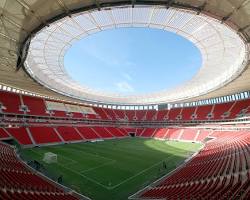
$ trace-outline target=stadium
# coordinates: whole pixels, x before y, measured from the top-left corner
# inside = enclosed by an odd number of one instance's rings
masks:
[[[0,0],[0,177],[0,199],[7,200],[91,200],[126,200],[192,200],[246,200],[250,198],[250,0],[62,0]],[[168,65],[173,66],[173,71],[165,71]],[[142,67],[137,66],[137,60]],[[177,64],[184,66],[179,68]]]

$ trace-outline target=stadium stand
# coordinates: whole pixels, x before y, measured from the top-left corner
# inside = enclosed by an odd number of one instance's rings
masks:
[[[175,109],[171,109],[168,115],[168,120],[172,121],[179,120],[177,119],[181,120],[183,118],[179,116],[181,116],[181,114],[182,108],[173,108]]]
[[[180,140],[194,141],[196,137],[198,130],[196,129],[184,129],[184,130],[180,138]]]
[[[149,186],[145,190],[138,193],[137,196],[140,199],[200,199],[198,198],[207,199],[250,199],[250,175],[249,166],[250,162],[249,158],[250,154],[249,148],[250,140],[250,134],[246,131],[224,131],[226,132],[217,131],[211,135],[217,138],[206,143],[205,147],[195,156],[189,161],[169,175],[153,185]]]
[[[205,106],[201,106],[197,107],[196,116],[198,117],[195,119],[200,120],[208,120],[209,117],[208,116],[209,113],[211,113],[213,106],[214,105],[203,105]]]
[[[49,114],[46,111],[46,107],[44,103],[44,100],[40,98],[27,96],[23,95],[22,96],[22,97],[24,105],[26,105],[29,111],[27,113],[31,115],[46,116]]]
[[[71,119],[69,118],[89,119],[93,120],[132,121],[181,121],[200,120],[204,121],[215,120],[234,119],[246,115],[250,112],[250,99],[218,104],[209,105],[205,105],[190,107],[177,108],[173,108],[169,110],[158,110],[160,111],[152,110],[123,110],[125,111],[102,108],[92,107],[96,114],[91,113],[85,114],[78,112],[69,112],[57,110],[50,111],[50,117],[44,103],[46,99],[36,97],[32,97],[24,95],[18,95],[13,93],[1,91],[0,94],[0,103],[1,107],[0,112],[5,113],[9,113],[27,116],[33,115],[38,116]],[[9,95],[11,100],[8,100],[8,95]],[[23,104],[22,104],[20,99],[22,99]]]
[[[114,110],[115,114],[116,114],[116,118],[119,120],[125,120],[125,115],[126,117],[125,111],[121,110]]]
[[[118,137],[127,137],[128,133],[124,130],[119,128],[113,127],[73,127],[67,126],[49,127],[43,126],[45,127],[33,127],[25,128],[21,127],[17,128],[7,128],[6,131],[4,129],[0,129],[1,137],[3,139],[10,137],[8,133],[16,139],[20,144],[25,145],[32,145],[57,143],[70,142],[90,140],[103,139]]]
[[[44,126],[40,127],[31,127],[29,128],[30,132],[36,143],[36,144],[40,144],[57,143],[61,143],[62,141],[59,136],[56,132],[52,127],[47,127]]]
[[[147,121],[151,121],[155,118],[154,117],[157,113],[157,111],[153,110],[148,110],[147,112],[146,110],[145,119]]]
[[[12,128],[0,129],[0,140],[11,138],[15,138],[21,145],[33,145],[44,144],[57,143],[72,142],[79,141],[103,139],[118,138],[128,137],[130,133],[135,133],[135,136],[140,137],[150,137],[160,139],[173,140],[188,141],[203,142],[206,137],[210,136],[211,138],[215,137],[216,131],[202,129],[202,128],[142,128],[119,128],[110,126],[108,127],[103,127],[87,126],[83,127],[79,126],[58,126],[56,127],[41,126],[37,127],[22,128],[24,127]]]
[[[21,103],[19,94],[17,94],[9,92],[1,91],[0,94],[0,103],[3,108],[2,109],[3,112],[10,113],[22,114],[24,113],[21,109]]]
[[[0,5],[0,17],[1,21],[0,38],[0,200],[67,200],[88,199],[72,190],[56,183],[28,166],[21,158],[22,152],[30,148],[41,150],[40,146],[64,144],[68,147],[76,145],[66,143],[85,142],[100,142],[104,140],[132,137],[142,137],[138,141],[147,143],[152,138],[165,141],[153,141],[153,143],[170,144],[169,140],[174,140],[173,144],[181,145],[203,146],[200,150],[192,155],[172,155],[159,147],[154,148],[149,144],[144,145],[165,158],[167,154],[177,161],[180,157],[186,159],[183,164],[173,162],[176,169],[167,175],[162,167],[163,161],[146,160],[151,167],[135,172],[124,164],[121,166],[123,171],[114,178],[106,175],[105,180],[99,180],[97,169],[103,169],[104,172],[116,170],[112,163],[120,162],[101,155],[104,151],[117,153],[119,157],[127,157],[133,161],[131,152],[128,156],[123,155],[125,148],[119,150],[116,141],[109,141],[113,146],[107,149],[83,150],[84,156],[89,155],[94,164],[84,163],[77,175],[85,178],[79,187],[73,182],[67,185],[81,192],[83,187],[90,189],[92,182],[98,184],[94,188],[103,195],[97,200],[109,199],[120,200],[125,198],[112,198],[114,193],[121,193],[132,188],[129,184],[138,182],[132,179],[137,175],[142,180],[152,173],[148,169],[156,170],[155,178],[165,175],[145,188],[133,195],[128,199],[143,200],[250,200],[250,194],[250,61],[250,0],[146,0],[142,1],[106,0],[69,1],[65,0],[50,1],[25,0],[1,0]],[[77,84],[63,67],[66,52],[74,42],[99,31],[121,27],[150,28],[170,31],[192,42],[200,51],[202,59],[201,67],[194,77],[172,90],[141,95],[112,95],[87,89]],[[146,152],[150,160],[149,151],[128,145],[136,153],[135,160],[142,161],[140,152]],[[122,174],[131,176],[119,183],[117,177]],[[152,76],[159,77],[160,71],[155,68]],[[132,82],[125,71],[120,74]],[[106,197],[100,188],[104,188],[110,196]],[[186,71],[180,70],[174,78],[178,77]],[[146,180],[136,188],[148,183],[150,179]],[[153,83],[154,79],[150,80],[144,79],[149,83]],[[144,69],[138,73],[143,77]],[[124,184],[125,190],[118,188]],[[178,54],[178,58],[183,61],[182,56]],[[125,65],[131,64],[123,59]],[[156,62],[155,56],[149,56]],[[165,76],[163,80],[172,80]],[[16,144],[15,148],[8,144]],[[90,190],[86,194],[93,195]],[[77,161],[69,164],[76,165]],[[70,169],[69,165],[64,170]],[[182,151],[180,147],[176,151]]]
[[[76,200],[81,198],[65,192],[62,188],[58,186],[54,183],[38,175],[32,171],[24,164],[20,161],[16,154],[14,149],[8,145],[0,143],[0,199],[7,200],[34,200],[36,199],[43,200],[52,199],[50,198],[61,200]]]
[[[170,110],[155,110],[139,111],[115,110],[104,108],[93,108],[96,114],[83,114],[79,112],[54,111],[49,115],[44,102],[45,99],[34,97],[30,97],[23,95],[14,95],[13,107],[2,98],[1,102],[3,115],[11,114],[14,116],[3,118],[10,123],[20,124],[16,127],[8,127],[0,129],[0,140],[12,138],[16,139],[18,143],[24,146],[32,146],[54,144],[61,144],[71,142],[79,142],[91,140],[98,140],[128,137],[130,133],[134,133],[138,137],[154,138],[164,140],[173,140],[193,142],[202,142],[206,145],[200,152],[184,164],[158,182],[135,194],[137,199],[177,199],[202,197],[204,199],[226,199],[230,196],[236,198],[240,197],[246,199],[250,198],[250,190],[249,186],[250,172],[249,173],[250,155],[249,147],[250,141],[249,131],[230,131],[212,130],[217,128],[224,129],[248,127],[248,124],[230,125],[207,124],[206,129],[201,126],[195,128],[195,126],[189,128],[176,126],[164,128],[158,127],[153,128],[149,126],[145,127],[119,127],[111,125],[105,126],[97,126],[95,123],[82,126],[80,123],[72,126],[73,119],[83,119],[87,118],[91,121],[122,121],[129,122],[142,121],[147,122],[160,121],[183,121],[192,122],[201,120],[205,122],[211,120],[233,119],[246,115],[249,111],[249,100],[245,100],[220,104],[182,108],[174,108]],[[31,172],[20,161],[9,159],[6,161],[1,161],[0,168],[1,177],[0,178],[0,197],[6,199],[47,199],[53,196],[53,199],[77,199],[61,189],[59,189],[53,184]],[[22,126],[24,121],[17,116],[26,117],[32,116],[25,123],[25,127]],[[21,104],[27,110],[19,111]],[[39,121],[40,116],[47,120]],[[10,169],[5,168],[10,165],[14,166]],[[65,125],[66,122],[71,125]]]
[[[78,131],[81,135],[82,137],[88,140],[88,139],[91,140],[100,139],[101,137],[90,127],[77,127],[76,130],[78,130]]]
[[[100,119],[106,120],[110,119],[109,118],[104,109],[102,108],[95,107],[94,109],[97,114],[98,112],[98,117],[99,115]]]
[[[154,138],[163,139],[164,139],[164,137],[167,131],[167,129],[161,128],[160,128],[156,130],[153,136]]]
[[[107,115],[108,119],[111,120],[116,120],[116,115],[113,111],[112,109],[106,109],[104,110]]]
[[[233,128],[246,129],[250,125],[241,123],[230,125],[213,123],[196,127],[180,127],[176,126],[164,128],[159,125],[153,128],[149,125],[146,127],[140,127],[114,126],[113,122],[142,122],[146,123],[157,122],[197,122],[197,124],[213,120],[215,122],[222,120],[236,120],[247,115],[250,111],[250,99],[218,104],[188,107],[178,108],[173,108],[169,110],[137,110],[139,111],[118,110],[92,107],[95,113],[86,113],[80,112],[55,110],[48,112],[45,102],[47,99],[6,92],[0,92],[2,121],[9,125],[4,128],[0,128],[0,140],[4,140],[13,138],[20,144],[24,146],[35,146],[67,143],[120,138],[128,137],[131,132],[137,137],[194,142],[202,142],[206,145],[200,152],[189,161],[165,178],[142,191],[136,194],[136,198],[141,199],[176,199],[200,197],[204,199],[226,199],[230,195],[244,199],[250,198],[250,191],[249,184],[250,174],[249,170],[250,158],[250,152],[248,147],[250,142],[249,132],[245,131],[230,131],[212,130],[217,128],[224,129],[229,129]],[[76,199],[71,195],[66,193],[62,190],[58,191],[56,187],[27,170],[19,161],[9,159],[8,161],[1,161],[0,168],[1,178],[0,197],[6,199],[47,199],[53,196],[53,199],[63,199],[67,200]],[[82,121],[81,124],[71,125],[76,120],[84,120],[87,119],[95,123],[82,126]],[[108,122],[108,126],[97,125],[101,122]],[[12,170],[5,169],[7,165],[13,165]],[[6,99],[9,94],[13,98],[10,102]],[[45,189],[50,192],[44,192]]]
[[[0,140],[3,139],[8,139],[12,137],[7,133],[5,129],[0,128]]]
[[[62,117],[66,118],[67,116],[65,111],[53,111],[52,114],[53,116],[58,117]]]
[[[132,132],[135,132],[136,134],[136,136],[140,136],[144,131],[146,129],[140,128],[138,128],[134,130],[132,129]],[[127,133],[131,132],[130,130],[126,130],[129,132]]]
[[[204,130],[200,130],[199,132],[198,130],[198,135],[196,139],[196,141],[200,141],[203,142],[206,137],[209,136],[210,132],[211,131]]]
[[[127,136],[127,133],[118,128],[112,127],[105,127],[106,130],[114,136],[117,137],[122,137]]]
[[[137,120],[136,115],[135,111],[136,112],[137,111],[132,110],[128,110],[124,113],[126,113],[126,119],[130,120],[128,121],[133,121]]]
[[[103,139],[113,138],[115,136],[111,134],[113,133],[111,133],[106,129],[103,127],[94,127],[91,129],[95,130],[93,131],[97,133],[97,135],[98,135]]]
[[[249,113],[250,109],[250,99],[248,99],[246,100],[236,101],[234,107],[233,105],[233,109],[232,107],[230,111],[230,117],[228,118],[235,118],[239,117],[248,111]]]
[[[167,111],[165,110],[160,110],[157,112],[156,119],[158,121],[164,121],[165,115],[166,117]]]
[[[72,116],[70,117],[75,118],[83,118],[84,117],[82,113],[72,112],[71,111]],[[92,118],[93,115],[89,115],[89,118]],[[94,116],[94,118],[95,118],[95,117]]]
[[[147,128],[141,133],[140,137],[152,137],[155,131],[155,129],[153,128]]]
[[[213,115],[213,119],[218,119],[225,118],[225,116],[229,115],[230,108],[234,105],[234,102],[230,102],[228,103],[216,104],[214,107]]]
[[[181,114],[182,118],[182,120],[188,120],[195,119],[195,117],[192,118],[192,116],[195,116],[196,112],[195,114],[196,108],[197,107],[188,107],[184,109],[183,109]]]
[[[65,141],[79,141],[83,140],[83,136],[82,138],[81,135],[72,127],[67,127],[63,126],[65,127],[57,127],[56,129],[63,139]]]
[[[136,119],[139,121],[145,120],[145,118],[146,112],[143,110],[138,110],[134,113],[136,114]]]
[[[17,128],[7,128],[6,131],[16,139],[20,144],[25,145],[29,145],[33,144],[31,139],[26,129],[27,128],[21,127]]]
[[[182,129],[174,128],[170,128],[165,136],[166,139],[174,140],[178,140],[181,135],[180,136]]]

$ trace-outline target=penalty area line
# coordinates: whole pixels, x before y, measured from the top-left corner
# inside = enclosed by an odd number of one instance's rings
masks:
[[[141,171],[138,173],[128,178],[121,182],[116,185],[109,187],[109,189],[114,189],[119,186],[123,184],[136,177],[137,176],[138,176],[149,170],[154,167],[158,165],[164,161],[166,161],[170,159],[171,157],[175,157],[173,156],[171,156],[166,159],[160,161]]]
[[[102,187],[104,187],[104,188],[109,190],[110,187],[107,186],[102,184],[103,183],[100,183],[97,181],[82,174],[81,173],[71,169],[72,168],[69,168],[61,164],[57,163],[57,164],[70,171],[76,174],[77,174],[82,177],[98,185]]]
[[[66,160],[69,160],[70,162],[66,164],[62,164],[57,161],[56,165],[57,164],[60,164],[62,166],[77,164],[78,162],[74,160],[67,157],[61,155],[57,153],[56,152],[57,155],[62,157]],[[40,156],[44,155],[42,154],[44,153],[41,153],[37,152],[32,149],[30,149],[32,152]]]
[[[98,154],[88,153],[90,152],[85,152],[81,150],[77,149],[71,149],[71,150],[85,154],[90,155],[94,157],[98,157],[109,161],[115,161],[115,160],[102,156]]]
[[[91,171],[102,167],[108,165],[110,165],[116,162],[114,159],[113,161],[107,162],[92,168],[87,169],[80,172],[81,173],[83,173]]]

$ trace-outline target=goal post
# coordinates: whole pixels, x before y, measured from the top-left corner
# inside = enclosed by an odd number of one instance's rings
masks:
[[[57,154],[55,154],[51,152],[46,152],[48,153],[44,153],[44,156],[43,161],[49,164],[52,163],[56,163],[57,161]]]

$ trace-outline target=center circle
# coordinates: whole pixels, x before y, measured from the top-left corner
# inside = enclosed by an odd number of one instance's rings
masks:
[[[116,28],[102,31],[88,36],[74,43],[65,54],[64,61],[64,65],[67,72],[71,78],[79,83],[96,91],[103,92],[114,93],[124,95],[132,95],[152,93],[172,88],[184,83],[192,78],[198,71],[202,64],[202,58],[199,49],[191,42],[178,34],[159,29],[145,28]]]

